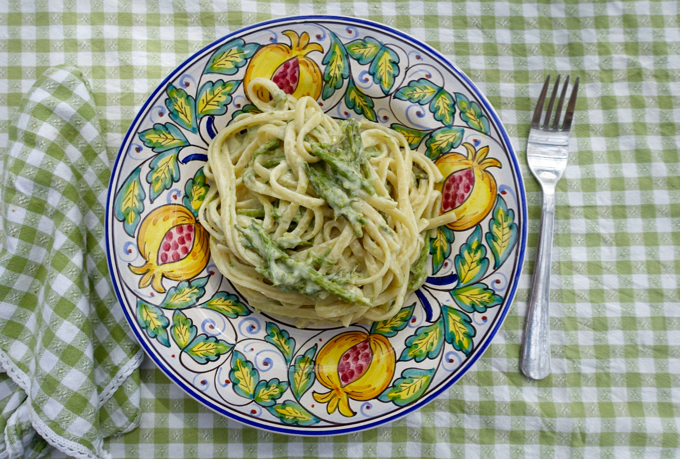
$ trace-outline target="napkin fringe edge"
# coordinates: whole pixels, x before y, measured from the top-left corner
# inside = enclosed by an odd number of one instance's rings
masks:
[[[77,459],[110,459],[111,455],[103,447],[103,439],[99,439],[98,445],[94,445],[94,451],[82,445],[67,439],[55,433],[34,411],[31,403],[27,403],[28,415],[31,424],[38,434],[46,440],[51,445],[64,453],[72,456]],[[10,377],[26,394],[29,401],[31,400],[29,386],[29,378],[11,359],[1,348],[0,350],[0,364]]]

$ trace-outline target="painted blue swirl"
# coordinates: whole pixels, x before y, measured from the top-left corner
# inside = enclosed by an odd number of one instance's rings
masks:
[[[367,417],[371,417],[372,415],[369,411],[371,410],[373,406],[371,403],[367,402],[363,404],[362,404],[360,408],[360,412],[363,416]]]
[[[514,208],[513,204],[517,204],[517,198],[514,189],[507,185],[504,184],[499,186],[499,191],[503,197],[509,193],[513,199],[515,203],[509,203],[506,198],[506,203],[508,206],[508,208]]]
[[[185,90],[191,87],[192,82],[195,88],[196,86],[196,80],[189,74],[185,74],[180,77],[179,84],[180,87]],[[190,83],[186,80],[191,80],[191,83]]]
[[[152,123],[159,123],[163,121],[161,118],[167,116],[167,111],[166,107],[161,105],[157,105],[152,108],[149,112],[149,118]]]
[[[341,106],[344,104],[338,104],[336,108],[337,116],[337,118],[342,119],[349,119],[350,116],[348,111],[342,111],[341,113]]]
[[[390,121],[390,117],[387,115],[391,113],[392,112],[384,108],[382,108],[377,111],[377,117],[379,122],[383,123],[387,123]],[[387,114],[382,114],[385,113]]]
[[[472,132],[474,133],[470,133],[465,137],[464,141],[472,144],[476,148],[478,148],[482,143],[482,141],[487,139],[487,137],[483,134],[476,132]]]
[[[128,149],[127,155],[131,160],[140,161],[145,160],[149,157],[143,152],[144,146],[136,143],[132,143]]]
[[[264,29],[263,32],[267,32],[270,34],[271,34],[268,38],[269,42],[272,43],[278,43],[279,39],[279,37],[278,33],[271,29]]]
[[[307,25],[312,26],[318,28],[321,33],[320,34],[316,34],[315,37],[319,42],[321,42],[325,40],[327,35],[326,29],[316,24],[309,24]],[[311,36],[311,31],[310,34]]]
[[[416,103],[411,103],[407,108],[405,112],[406,117],[409,123],[414,127],[422,129],[430,130],[430,127],[420,124],[414,120],[414,116],[418,118],[425,118],[425,108]]]
[[[419,51],[417,50],[410,50],[407,55],[409,59],[409,65],[410,67],[411,57],[413,55],[417,62],[418,61],[422,61],[422,56],[421,56]]]
[[[422,74],[422,78],[423,77],[427,79],[431,79],[432,77],[430,70],[424,69],[418,69],[409,74],[409,78],[412,78],[418,75]],[[409,54],[409,58],[412,53],[417,53],[417,51],[411,51]]]
[[[252,404],[250,407],[251,409],[249,413],[250,416],[255,417],[260,417],[262,413],[262,410],[260,406],[256,404]]]
[[[242,336],[247,335],[255,335],[260,331],[261,327],[260,321],[255,318],[251,317],[241,321],[238,326],[239,332]]]
[[[169,204],[175,203],[179,200],[182,195],[182,191],[178,188],[174,188],[169,191],[169,192],[166,199],[168,205]]]
[[[255,355],[254,362],[257,369],[261,372],[266,372],[272,369],[274,365],[272,364],[274,363],[272,359],[263,355],[268,354],[273,354],[278,357],[281,354],[276,351],[266,349],[260,351]]]
[[[488,320],[487,316],[483,314],[476,313],[472,315],[472,317],[473,321],[476,325],[481,326],[486,324]]]
[[[455,371],[461,364],[462,360],[458,352],[450,351],[444,355],[444,357],[442,361],[442,365],[441,365],[443,369],[449,372]]]
[[[495,272],[489,279],[489,286],[497,292],[506,292],[508,285],[507,277],[503,273],[499,272]],[[494,279],[495,276],[501,277]]]
[[[126,263],[131,263],[135,261],[139,256],[139,252],[136,243],[128,242],[123,245],[121,254],[119,254],[119,259]]]
[[[368,72],[368,71],[364,70],[363,69],[355,80],[356,84],[362,89],[368,89],[372,87],[374,83],[372,78]]]
[[[199,373],[194,376],[192,383],[194,387],[203,392],[205,392],[209,389],[210,385],[210,384],[205,374],[203,374]]]
[[[222,371],[224,367],[222,366],[218,368],[215,379],[217,384],[223,388],[226,388],[231,383],[226,381],[228,381],[226,374],[224,378],[222,376]],[[225,371],[229,372],[229,367],[226,367]]]
[[[227,326],[224,316],[220,315],[214,315],[219,317],[221,321],[221,324],[217,324],[212,318],[207,318],[202,321],[201,326],[201,330],[206,334],[210,336],[216,336],[220,335],[224,333]]]
[[[240,95],[237,95],[233,96],[233,105],[238,109],[242,108],[244,105],[249,104],[249,100],[244,96]]]
[[[336,33],[336,34],[339,38],[350,39],[355,39],[359,37],[359,35],[358,28],[353,26],[347,26],[345,30],[347,34],[340,33]]]

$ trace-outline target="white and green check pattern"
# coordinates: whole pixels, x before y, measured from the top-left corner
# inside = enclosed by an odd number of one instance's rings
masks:
[[[142,361],[142,354],[136,342],[128,336],[126,322],[117,305],[109,279],[103,240],[104,210],[110,166],[100,131],[98,117],[87,84],[80,71],[63,67],[49,68],[28,92],[14,116],[9,134],[10,141],[3,155],[2,250],[0,254],[0,367],[5,370],[0,378],[0,396],[5,397],[0,422],[4,435],[0,436],[0,453],[12,457],[34,457],[49,450],[48,443],[81,458],[105,457],[103,438],[135,428],[139,421],[139,377],[129,378]]]
[[[397,28],[437,48],[467,73],[487,95],[508,130],[522,163],[529,202],[529,247],[523,275],[513,309],[485,355],[455,386],[429,405],[392,424],[366,432],[330,438],[287,437],[249,428],[215,414],[188,397],[147,360],[141,370],[141,420],[139,428],[104,443],[113,458],[291,457],[405,458],[634,457],[678,457],[680,453],[680,134],[680,7],[677,1],[566,2],[407,1],[247,1],[243,0],[154,2],[11,0],[0,3],[0,146],[7,143],[12,113],[45,69],[62,63],[78,67],[90,82],[109,159],[113,159],[132,118],[155,87],[181,62],[210,42],[241,27],[276,17],[299,14],[341,14],[371,19]],[[552,375],[541,382],[529,381],[519,373],[518,362],[540,214],[540,189],[526,167],[526,141],[532,112],[546,74],[560,72],[582,77],[571,147],[570,164],[559,186],[552,283]],[[0,390],[1,406],[14,403],[9,388]]]

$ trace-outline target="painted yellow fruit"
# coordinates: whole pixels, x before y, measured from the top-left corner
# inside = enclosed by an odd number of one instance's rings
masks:
[[[457,220],[447,225],[451,230],[462,231],[473,227],[483,220],[492,209],[496,200],[497,186],[494,176],[485,169],[492,167],[502,167],[500,162],[494,158],[487,158],[490,147],[486,146],[478,150],[470,143],[462,143],[467,151],[467,156],[457,153],[446,154],[439,158],[435,163],[445,179],[444,183],[437,184],[435,188],[442,192],[442,199],[441,214],[455,212]]]
[[[163,277],[175,281],[181,281],[191,279],[204,269],[209,259],[209,235],[185,206],[171,204],[156,208],[143,220],[137,239],[138,250],[146,263],[139,267],[128,265],[130,270],[135,274],[143,276],[139,282],[139,287],[144,288],[151,285],[154,290],[160,293],[166,292],[161,282]]]
[[[338,409],[343,416],[352,417],[356,413],[349,407],[349,399],[364,401],[374,399],[384,391],[391,381],[394,374],[395,358],[395,353],[387,338],[381,335],[369,334],[359,331],[350,331],[337,336],[330,340],[320,351],[316,361],[315,373],[320,383],[331,391],[323,393],[314,392],[313,397],[318,403],[327,403],[327,411],[330,415]]]
[[[253,57],[247,69],[244,79],[244,85],[246,89],[252,79],[260,77],[270,79],[287,94],[291,94],[298,99],[304,96],[309,96],[317,100],[321,92],[323,83],[321,72],[317,64],[306,55],[313,51],[324,51],[318,43],[309,43],[309,35],[306,31],[299,36],[293,31],[289,30],[283,32],[291,41],[291,46],[281,43],[269,44],[259,49]],[[266,101],[271,99],[269,92],[263,88],[258,88],[257,93],[259,98]]]

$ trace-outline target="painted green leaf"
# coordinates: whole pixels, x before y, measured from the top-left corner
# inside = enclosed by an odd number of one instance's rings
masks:
[[[269,381],[260,381],[255,389],[254,401],[260,405],[266,407],[273,406],[288,388],[288,382],[281,382],[276,378]]]
[[[138,135],[140,139],[147,147],[152,148],[154,152],[160,153],[172,149],[187,146],[189,143],[184,135],[177,126],[172,123],[166,123],[164,124],[156,123],[152,128],[141,132]]]
[[[188,94],[184,89],[175,87],[171,83],[167,89],[168,98],[165,103],[169,111],[170,118],[184,128],[194,133],[198,132],[196,116],[196,103],[194,98]]]
[[[477,312],[482,313],[486,311],[488,307],[498,306],[502,303],[503,298],[495,293],[494,290],[490,289],[484,283],[477,283],[468,286],[456,288],[450,292],[453,299],[463,310],[470,313]]]
[[[489,222],[489,231],[486,235],[486,240],[493,255],[494,261],[494,269],[497,270],[505,262],[518,240],[518,226],[515,222],[515,214],[513,210],[509,210],[502,196],[499,194],[494,208],[492,212],[492,218]]]
[[[368,71],[373,77],[374,82],[379,85],[385,95],[389,93],[394,83],[395,79],[400,73],[398,64],[399,62],[399,57],[393,50],[386,46],[382,46],[372,62]]]
[[[267,335],[264,339],[278,348],[286,359],[286,363],[289,364],[294,353],[295,349],[295,340],[291,338],[288,332],[279,328],[275,323],[268,322],[266,327]]]
[[[454,148],[457,148],[462,142],[465,133],[464,128],[459,127],[441,128],[433,132],[426,143],[427,148],[426,155],[433,160]]]
[[[169,324],[169,320],[163,313],[161,309],[138,298],[137,303],[137,321],[141,328],[144,329],[147,334],[151,339],[155,339],[165,347],[170,347],[170,345],[167,328]]]
[[[362,65],[369,64],[374,59],[381,47],[382,43],[370,37],[367,37],[363,40],[355,40],[347,44],[346,47],[348,54]]]
[[[197,332],[197,328],[193,324],[192,320],[184,315],[180,310],[176,310],[173,316],[173,324],[171,328],[172,335],[177,345],[182,349],[186,347],[196,336]]]
[[[300,399],[313,383],[315,378],[314,371],[314,360],[313,360],[317,350],[316,344],[302,355],[295,359],[294,364],[289,366],[288,377],[294,396],[298,399]]]
[[[448,92],[441,88],[437,93],[430,104],[430,110],[433,114],[435,119],[441,122],[447,126],[452,126],[454,121],[455,107],[455,102],[452,96]]]
[[[159,154],[150,162],[150,170],[146,178],[147,181],[150,185],[149,193],[150,201],[153,203],[158,196],[164,191],[170,189],[175,182],[179,181],[180,177],[180,169],[178,161],[178,157],[180,149],[176,148]]]
[[[246,316],[250,314],[250,312],[243,303],[239,300],[238,296],[225,292],[218,292],[209,300],[199,306],[210,309],[223,315],[229,318],[234,319],[240,316]]]
[[[343,45],[334,33],[329,32],[331,43],[329,49],[322,62],[325,66],[324,74],[323,78],[324,82],[322,95],[323,99],[328,99],[334,94],[336,90],[341,88],[344,82],[349,76],[349,64],[347,54]]]
[[[253,367],[252,363],[246,360],[245,356],[238,351],[234,351],[232,357],[232,362],[229,376],[233,384],[234,391],[241,396],[252,400],[255,395],[255,390],[260,380],[259,372]]]
[[[371,328],[370,334],[380,334],[387,337],[392,337],[405,328],[412,315],[416,305],[416,302],[410,306],[402,308],[394,317],[378,322],[374,322]]]
[[[422,131],[413,129],[397,124],[392,124],[390,127],[394,130],[400,133],[404,136],[410,147],[413,150],[417,149],[422,142],[425,137],[429,134],[429,131]]]
[[[400,88],[395,94],[396,99],[404,100],[425,105],[431,102],[434,97],[441,88],[426,79],[421,79],[414,81],[412,81],[405,87]]]
[[[482,243],[482,233],[481,226],[478,225],[465,243],[461,246],[459,254],[455,257],[454,261],[459,279],[459,286],[463,286],[471,284],[483,277],[486,272],[489,265],[489,261],[486,257],[486,248]]]
[[[454,234],[452,230],[447,227],[443,226],[437,229],[437,234],[435,238],[430,239],[430,254],[432,255],[433,271],[433,275],[438,273],[441,269],[444,263],[451,253],[451,246],[454,240]]]
[[[288,400],[281,404],[275,405],[267,408],[271,413],[282,421],[284,424],[302,426],[308,426],[316,424],[321,421],[295,401]]]
[[[232,120],[236,118],[238,116],[245,113],[256,114],[262,113],[261,112],[255,105],[249,104],[247,104],[244,106],[239,110],[233,113],[232,118]]]
[[[140,178],[141,167],[136,167],[128,177],[118,192],[114,204],[116,219],[123,222],[126,233],[130,236],[134,236],[134,233],[140,221],[140,215],[144,210],[144,201],[146,194],[142,186]]]
[[[415,334],[407,339],[405,344],[406,346],[401,355],[399,361],[409,361],[413,359],[417,362],[420,362],[427,358],[432,359],[436,358],[441,351],[443,344],[443,334],[442,320],[440,319],[431,325],[420,327],[417,329]]]
[[[400,378],[395,381],[393,386],[389,387],[381,393],[378,399],[384,402],[391,402],[398,406],[405,406],[421,398],[429,386],[436,369],[422,369],[410,368],[403,371]]]
[[[197,110],[199,118],[208,115],[218,116],[226,114],[227,106],[232,100],[231,94],[237,89],[241,82],[239,81],[228,81],[218,80],[214,82],[210,81],[203,84],[199,90],[197,97]]]
[[[200,208],[209,189],[209,185],[206,184],[205,176],[202,167],[195,173],[194,177],[188,180],[185,186],[185,193],[183,199],[183,203],[185,207],[191,210],[196,218],[198,215],[198,211]]]
[[[237,38],[223,45],[214,53],[207,66],[204,73],[214,73],[226,75],[233,75],[237,73],[239,69],[244,66],[247,62],[255,53],[259,49],[260,45],[255,43],[247,44],[242,38]]]
[[[483,113],[479,105],[475,102],[468,99],[465,95],[459,93],[455,93],[457,105],[461,113],[462,120],[472,128],[485,134],[489,134],[489,122],[487,118]]]
[[[365,116],[369,120],[374,122],[377,121],[376,113],[373,109],[374,105],[373,101],[368,97],[350,80],[347,91],[345,95],[345,103],[349,109],[354,110],[357,114]]]
[[[202,364],[219,359],[223,355],[232,350],[233,344],[228,343],[213,336],[202,334],[195,337],[186,347],[183,351],[192,357],[197,363]]]
[[[182,281],[176,286],[171,287],[168,291],[165,298],[160,306],[161,308],[174,309],[182,309],[196,305],[198,299],[204,295],[205,291],[204,287],[211,276],[206,276],[202,278],[197,278],[191,281]]]
[[[451,344],[456,350],[463,352],[469,356],[473,349],[473,342],[472,338],[476,336],[476,331],[469,316],[463,312],[443,305],[442,312],[445,323],[445,328],[446,334],[445,338],[447,343]]]

